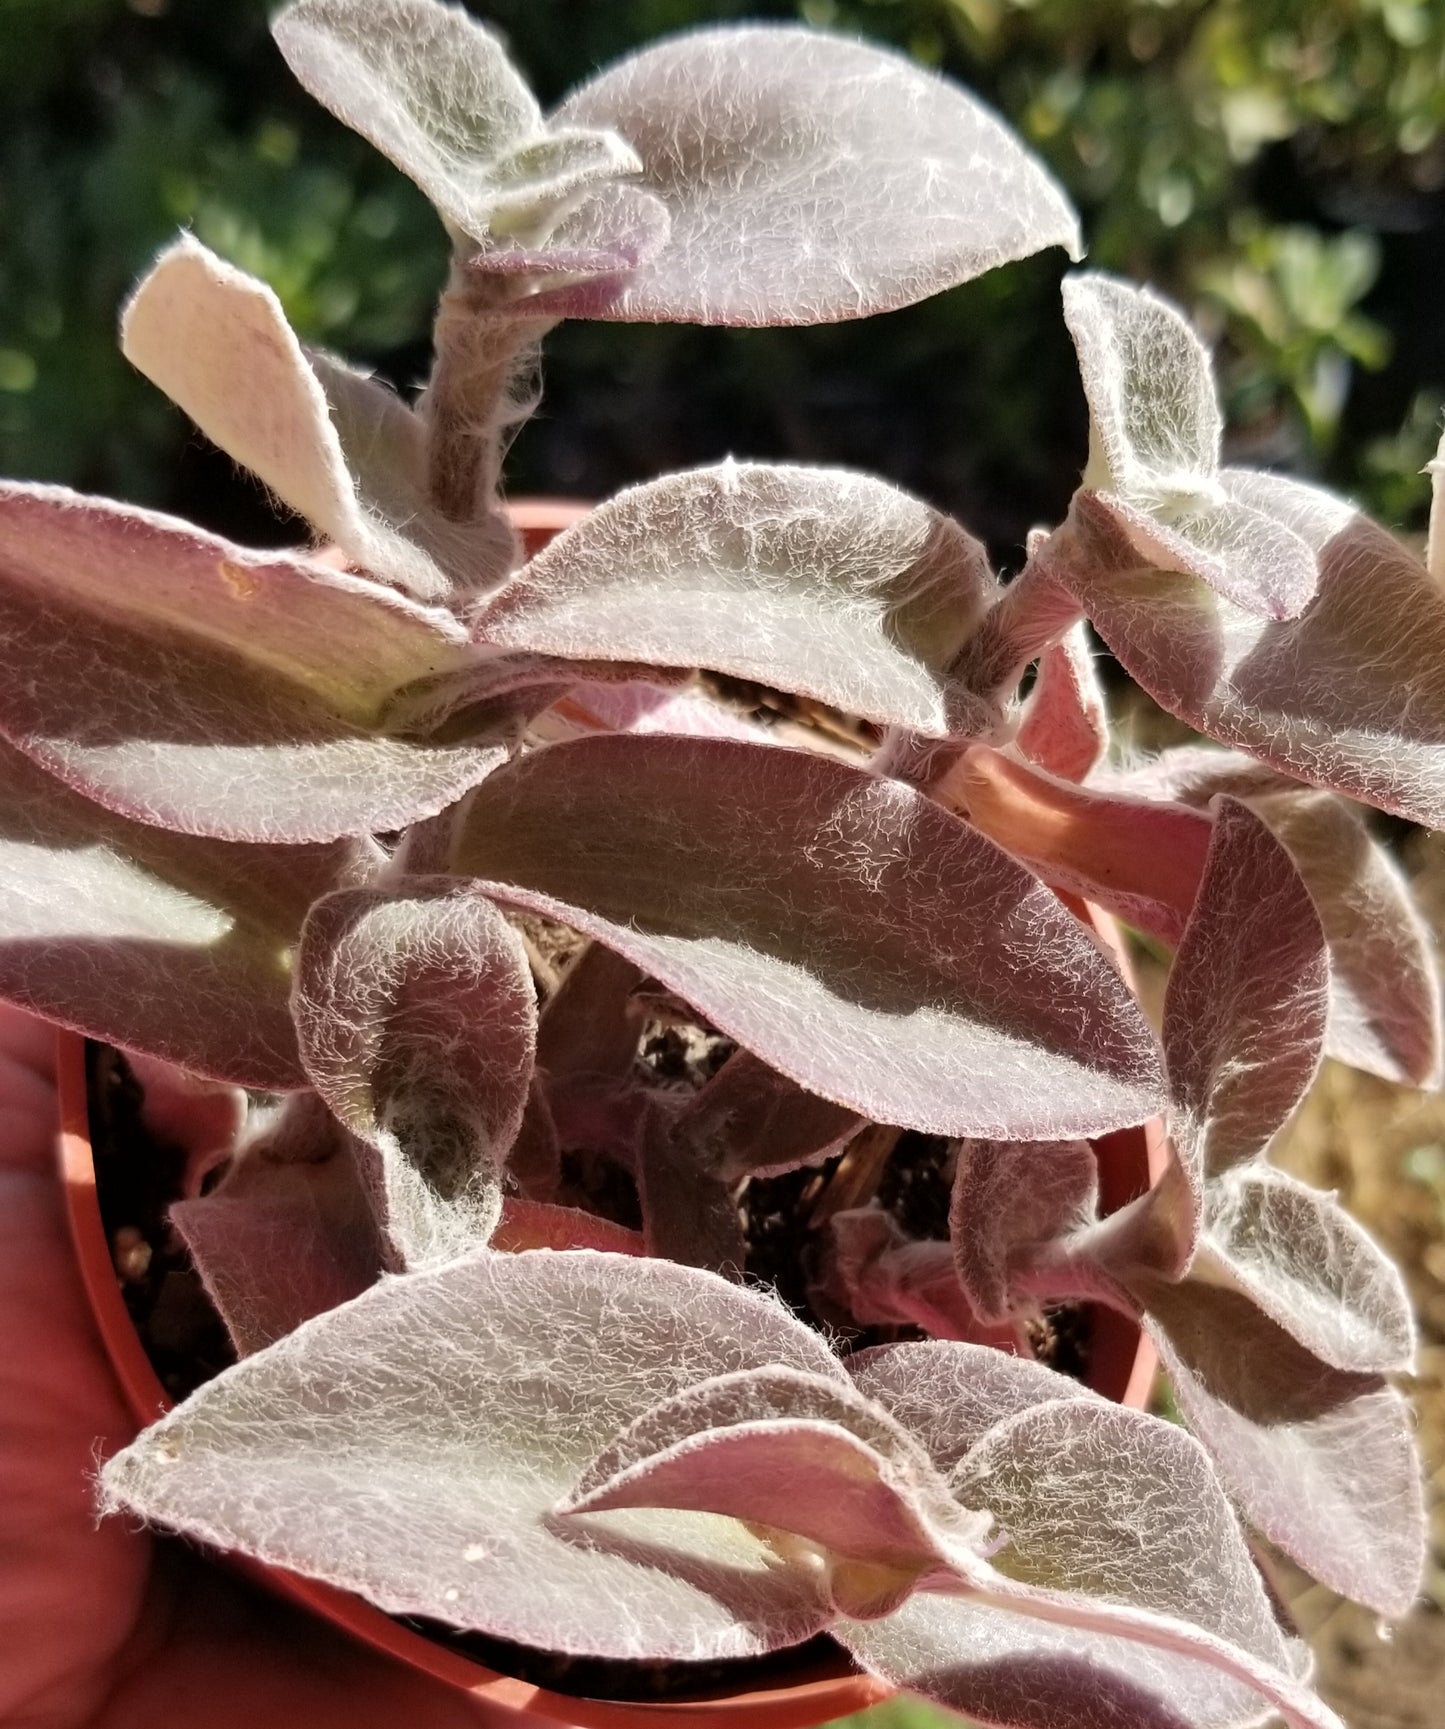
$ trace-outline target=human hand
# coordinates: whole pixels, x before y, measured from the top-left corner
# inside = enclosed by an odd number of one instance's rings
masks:
[[[135,1428],[102,1350],[75,1268],[55,1165],[56,1101],[53,1074],[54,1029],[0,1004],[0,1556],[0,1720],[10,1729],[249,1729],[258,1724],[305,1725],[307,1729],[496,1729],[513,1718],[355,1644],[322,1623],[231,1579],[215,1563],[114,1519],[97,1523],[92,1482],[98,1460],[128,1441]]]

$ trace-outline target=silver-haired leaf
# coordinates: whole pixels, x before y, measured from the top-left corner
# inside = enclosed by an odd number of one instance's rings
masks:
[[[1379,1375],[1331,1370],[1268,1316],[1244,1293],[1192,1279],[1177,1284],[1140,1278],[1135,1284],[1182,1413],[1211,1455],[1237,1505],[1254,1525],[1322,1583],[1386,1616],[1405,1614],[1420,1587],[1427,1542],[1420,1467],[1408,1405]]]
[[[577,662],[612,661],[710,669],[812,697],[854,714],[934,735],[982,731],[999,717],[947,678],[947,667],[995,596],[996,586],[982,546],[949,518],[881,481],[845,470],[727,463],[633,487],[595,510],[542,551],[473,623],[480,643]]]
[[[432,506],[425,491],[425,428],[412,410],[387,388],[324,356],[304,350],[287,323],[279,301],[267,284],[236,269],[186,235],[164,252],[135,291],[121,318],[122,348],[128,359],[193,419],[202,431],[368,573],[427,601],[444,601],[454,590],[485,591],[499,586],[516,560],[516,538],[500,511],[463,524],[449,521]]]
[[[460,7],[430,0],[296,0],[273,21],[272,32],[292,71],[313,97],[368,140],[419,185],[450,226],[480,242],[488,238],[495,218],[525,221],[538,211],[565,202],[592,182],[636,169],[638,160],[621,140],[610,134],[548,128],[530,91],[507,59],[499,40]]]
[[[1063,286],[1065,316],[1074,340],[1090,409],[1091,455],[1085,481],[1146,565],[1194,575],[1247,611],[1275,619],[1298,616],[1315,592],[1318,571],[1309,545],[1286,523],[1226,488],[1218,468],[1222,426],[1208,353],[1181,313],[1154,293],[1107,275],[1092,273],[1068,277]]]
[[[1108,751],[1109,726],[1103,689],[1097,673],[1086,626],[1080,621],[1040,657],[1035,682],[1020,719],[1016,742],[1023,754],[1048,772],[1068,781],[1085,781]]]
[[[36,761],[110,810],[183,832],[243,841],[300,842],[397,829],[454,801],[504,756],[502,745],[387,736],[380,730],[397,690],[464,665],[473,653],[457,620],[383,586],[286,553],[251,552],[169,517],[48,486],[0,482],[0,638],[5,642],[5,677],[0,680],[0,731]]]
[[[949,1217],[950,1236],[956,1274],[976,1314],[985,1322],[1003,1322],[1014,1308],[1013,1276],[1039,1251],[1093,1222],[1098,1207],[1098,1167],[1088,1142],[1020,1143],[966,1140],[959,1143]]]
[[[1329,967],[1324,933],[1309,894],[1285,847],[1244,803],[1222,796],[1216,803],[1214,834],[1195,906],[1170,972],[1165,998],[1163,1036],[1169,1089],[1171,1134],[1197,1204],[1207,1180],[1260,1154],[1303,1097],[1318,1071],[1328,1014]]]
[[[64,1026],[220,1079],[268,1090],[291,1090],[307,1085],[289,1009],[291,958],[307,908],[318,895],[365,880],[383,858],[369,839],[294,846],[261,846],[181,836],[104,811],[51,777],[6,744],[0,746],[0,996]]]
[[[1414,1358],[1416,1328],[1401,1273],[1369,1236],[1334,1199],[1279,1171],[1241,1167],[1208,1184],[1204,1230],[1194,1274],[1243,1291],[1263,1312],[1324,1363],[1338,1370],[1382,1373],[1410,1369]]]
[[[815,1569],[780,1565],[776,1551],[730,1518],[650,1510],[607,1513],[561,1526],[553,1511],[598,1453],[650,1407],[712,1376],[777,1364],[840,1380],[843,1373],[822,1340],[772,1301],[706,1273],[656,1260],[587,1252],[484,1253],[383,1283],[215,1378],[109,1462],[102,1476],[105,1502],[200,1539],[358,1592],[390,1613],[418,1615],[565,1654],[684,1660],[750,1655],[799,1642],[826,1627],[833,1613]]]
[[[755,26],[696,31],[653,46],[603,72],[566,99],[553,123],[616,130],[635,149],[642,164],[640,185],[662,202],[671,219],[670,239],[651,259],[617,282],[610,298],[588,316],[750,325],[817,322],[858,317],[906,305],[1053,244],[1079,253],[1078,222],[1059,186],[1007,128],[968,94],[900,57],[866,44],[799,28]],[[565,298],[550,309],[567,314]]]
[[[378,1195],[387,1235],[408,1270],[437,1265],[486,1243],[501,1213],[501,1167],[522,1123],[533,1067],[536,1032],[535,998],[522,940],[492,903],[473,888],[449,878],[413,878],[327,896],[311,910],[302,933],[293,1005],[302,1055],[311,1082],[337,1117],[379,1161]]]
[[[1191,578],[1145,569],[1086,493],[1073,506],[1080,525],[1087,525],[1094,550],[1060,569],[1096,628],[1132,677],[1165,709],[1220,743],[1243,750],[1293,778],[1340,793],[1432,827],[1445,827],[1445,594],[1387,531],[1356,514],[1328,542],[1319,556],[1320,590],[1302,617],[1284,622],[1262,621]]]
[[[286,1101],[277,1117],[248,1129],[221,1183],[211,1192],[176,1203],[169,1214],[240,1356],[253,1353],[294,1331],[302,1323],[356,1297],[378,1280],[384,1265],[383,1245],[349,1137],[314,1094],[297,1092]]]
[[[482,784],[460,823],[451,867],[487,881],[489,893],[559,919],[607,944],[677,992],[711,1023],[804,1087],[875,1120],[942,1133],[1039,1138],[1089,1133],[1144,1119],[1154,1109],[1159,1081],[1154,1041],[1120,978],[1076,921],[1019,864],[912,788],[818,756],[724,741],[651,736],[580,739],[517,759]]]

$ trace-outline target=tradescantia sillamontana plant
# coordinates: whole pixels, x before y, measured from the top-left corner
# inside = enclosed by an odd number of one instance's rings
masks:
[[[797,29],[709,30],[644,49],[544,116],[483,26],[434,0],[296,0],[274,28],[297,77],[428,191],[456,243],[431,381],[414,406],[293,337],[271,292],[183,237],[140,284],[122,319],[126,354],[316,531],[316,549],[258,554],[169,518],[39,485],[1,488],[0,994],[69,1026],[252,1094],[225,1177],[173,1211],[240,1358],[104,1467],[105,1505],[358,1591],[383,1607],[566,1655],[706,1661],[776,1651],[828,1630],[866,1668],[986,1722],[1026,1729],[1335,1725],[1255,1571],[1241,1519],[1340,1592],[1396,1616],[1418,1590],[1424,1544],[1419,1468],[1394,1373],[1410,1366],[1414,1328],[1396,1271],[1337,1206],[1264,1160],[1325,1054],[1405,1085],[1440,1083],[1439,982],[1427,932],[1360,806],[1445,825],[1445,593],[1422,565],[1344,502],[1285,479],[1226,468],[1207,354],[1180,315],[1153,295],[1097,274],[1068,277],[1064,303],[1092,413],[1090,464],[1069,513],[1006,587],[958,523],[881,481],[832,469],[729,463],[628,489],[522,563],[498,483],[544,332],[563,317],[771,324],[855,317],[908,303],[1047,246],[1079,247],[1063,196],[1013,137],[962,92],[876,49]],[[866,1168],[876,1179],[812,1221],[803,1272],[853,1339],[880,1316],[926,1335],[846,1354],[747,1274],[749,1200],[778,1172]],[[1037,1316],[1076,1300],[1122,1308],[1156,1337],[1191,1432],[1108,1403],[1027,1356]],[[695,675],[747,678],[860,717],[872,755],[778,743]],[[1114,756],[1084,620],[1153,699],[1209,741],[1126,762]],[[1055,890],[1112,911],[1174,952],[1159,1038],[1114,965]],[[1101,1217],[1094,1138],[1164,1114],[1172,1162],[1152,1192]],[[876,1200],[879,1169],[915,1157],[926,1136],[947,1143],[948,1233],[914,1239]],[[700,1087],[666,1081],[638,1059],[645,1024],[703,1028],[720,1063]],[[561,926],[585,939],[558,983],[526,934]]]

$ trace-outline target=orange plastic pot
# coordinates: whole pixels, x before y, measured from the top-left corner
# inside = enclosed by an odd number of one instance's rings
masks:
[[[230,1556],[229,1563],[273,1593],[324,1618],[372,1648],[494,1706],[594,1729],[635,1729],[646,1723],[701,1729],[803,1729],[865,1708],[888,1697],[892,1689],[855,1669],[845,1656],[799,1659],[795,1668],[748,1691],[714,1690],[644,1702],[598,1700],[566,1695],[493,1670],[416,1632],[349,1593],[260,1563]],[[126,1309],[99,1206],[90,1134],[84,1038],[58,1029],[56,1058],[60,1114],[59,1159],[69,1226],[83,1284],[102,1340],[139,1431],[171,1406]],[[1126,1316],[1101,1308],[1092,1315],[1088,1384],[1109,1399],[1138,1407],[1147,1405],[1157,1368],[1153,1348]],[[1098,1141],[1102,1206],[1111,1211],[1144,1191],[1162,1169],[1165,1151],[1161,1128],[1154,1124],[1109,1134]],[[512,515],[530,555],[586,510],[582,503],[539,501],[514,505]],[[1122,964],[1128,966],[1111,921],[1089,909],[1075,908],[1091,922]]]

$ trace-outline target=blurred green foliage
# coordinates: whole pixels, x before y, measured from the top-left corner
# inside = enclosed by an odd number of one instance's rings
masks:
[[[1436,290],[1445,262],[1445,4],[1433,0],[952,0],[472,0],[504,35],[545,101],[641,41],[690,25],[744,17],[796,18],[886,41],[968,84],[1001,109],[1050,162],[1083,211],[1092,263],[1150,281],[1184,301],[1217,343],[1237,459],[1282,465],[1350,489],[1396,525],[1418,525],[1428,496],[1419,467],[1432,452],[1445,388],[1445,333]],[[293,533],[117,356],[113,320],[129,283],[180,225],[274,285],[301,334],[376,366],[406,389],[425,376],[430,308],[446,264],[443,234],[418,193],[299,91],[267,38],[265,0],[0,0],[0,468],[187,511],[221,528],[262,538]],[[510,470],[514,489],[601,494],[626,481],[731,451],[869,466],[953,509],[1006,551],[1033,521],[1061,512],[1083,457],[1084,410],[1056,299],[1061,260],[1048,256],[885,319],[795,333],[567,325],[550,340],[544,410],[519,440]]]

